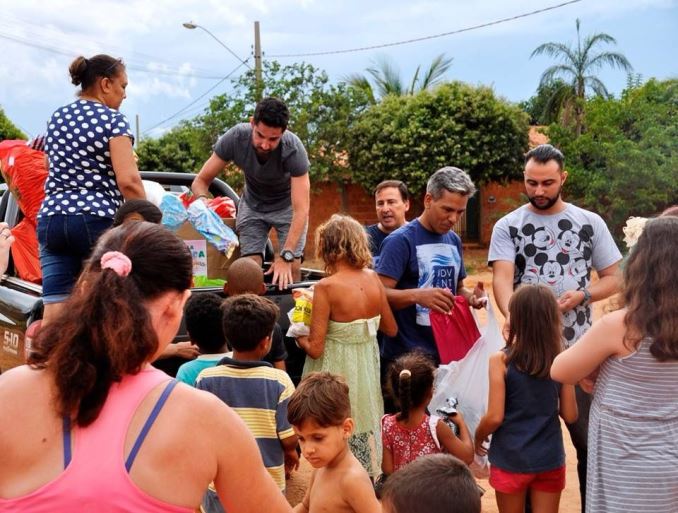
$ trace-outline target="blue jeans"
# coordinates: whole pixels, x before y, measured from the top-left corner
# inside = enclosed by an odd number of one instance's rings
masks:
[[[80,215],[61,215],[43,216],[38,219],[37,233],[40,250],[40,260],[42,272],[43,294],[43,302],[46,304],[63,302],[67,299],[82,269],[83,262],[89,255],[99,236],[111,226],[113,219],[82,214]]]

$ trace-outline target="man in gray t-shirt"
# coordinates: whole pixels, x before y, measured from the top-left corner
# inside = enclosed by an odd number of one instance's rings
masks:
[[[606,225],[600,216],[563,201],[561,191],[568,174],[563,169],[564,157],[560,151],[546,143],[527,153],[524,174],[525,189],[529,202],[501,218],[494,226],[487,260],[493,268],[493,290],[498,307],[507,317],[509,301],[514,289],[523,283],[542,283],[548,285],[556,295],[562,315],[564,341],[569,347],[591,326],[592,319],[590,303],[607,298],[618,291],[620,286],[619,263],[622,257]],[[577,452],[579,481],[583,508],[585,497],[588,412],[590,405],[590,396],[577,387],[577,400],[580,418],[568,427]],[[592,284],[590,279],[594,268],[600,279]]]
[[[240,241],[241,254],[262,263],[266,243],[271,227],[276,230],[280,244],[280,250],[268,272],[273,275],[273,283],[278,284],[281,289],[300,278],[300,261],[305,244],[310,200],[309,161],[306,150],[298,137],[287,129],[289,111],[283,102],[275,98],[265,98],[258,103],[250,123],[241,123],[229,129],[214,145],[212,154],[203,166],[192,184],[192,191],[198,197],[208,197],[209,185],[230,161],[243,171],[245,180],[245,189],[238,208],[236,227]]]

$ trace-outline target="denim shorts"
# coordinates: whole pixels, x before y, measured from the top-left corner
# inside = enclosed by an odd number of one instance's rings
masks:
[[[79,215],[57,215],[38,217],[37,232],[40,251],[40,260],[42,273],[43,301],[46,304],[63,302],[67,299],[82,269],[84,260],[89,256],[91,250],[102,233],[112,226],[113,219],[83,214]]]

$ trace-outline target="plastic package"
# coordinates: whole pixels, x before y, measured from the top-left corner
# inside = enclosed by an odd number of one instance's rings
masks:
[[[142,180],[142,182],[145,192],[147,200],[155,205],[159,207],[163,197],[166,193],[163,187],[158,183],[153,181],[147,180]]]
[[[445,364],[462,359],[481,336],[480,332],[472,314],[467,300],[462,296],[455,296],[455,304],[449,315],[432,310],[430,314],[430,321],[434,337],[439,353],[441,363]]]
[[[489,359],[491,355],[504,347],[505,342],[501,334],[491,302],[487,301],[486,305],[487,311],[487,325],[480,328],[481,336],[462,360],[439,366],[434,387],[434,394],[428,409],[432,411],[445,406],[447,397],[456,397],[459,402],[457,407],[462,413],[472,437],[482,417],[487,409],[489,389]],[[488,469],[487,457],[476,456],[471,469],[477,477],[485,477]]]
[[[188,208],[188,219],[194,227],[209,243],[213,245],[229,259],[239,245],[238,238],[232,229],[226,225],[216,213],[208,208],[203,201],[194,201]]]
[[[293,338],[310,335],[310,328],[312,313],[313,291],[312,287],[307,289],[293,289],[292,294],[295,301],[295,307],[288,312],[288,316],[290,323],[286,336]]]
[[[172,230],[178,229],[188,218],[188,214],[181,200],[174,194],[166,192],[163,196],[158,206],[162,212],[162,224]]]

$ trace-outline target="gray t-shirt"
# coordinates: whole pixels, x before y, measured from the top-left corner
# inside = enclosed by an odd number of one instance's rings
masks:
[[[243,170],[245,181],[245,189],[243,198],[252,209],[259,212],[270,212],[288,208],[291,204],[291,177],[303,176],[308,173],[310,165],[306,150],[298,137],[287,129],[283,134],[280,144],[268,157],[267,162],[259,163],[252,141],[252,127],[250,123],[241,123],[231,128],[218,139],[213,149],[217,156],[223,160],[231,162]]]
[[[495,261],[509,261],[515,264],[514,288],[523,283],[542,283],[548,285],[558,298],[567,290],[582,290],[590,285],[591,269],[602,270],[619,261],[622,257],[606,225],[600,216],[571,204],[567,204],[561,213],[549,215],[534,213],[527,204],[511,212],[498,221],[493,228],[488,258],[490,264]],[[579,305],[563,315],[563,335],[568,346],[574,343],[592,324],[591,307]]]

